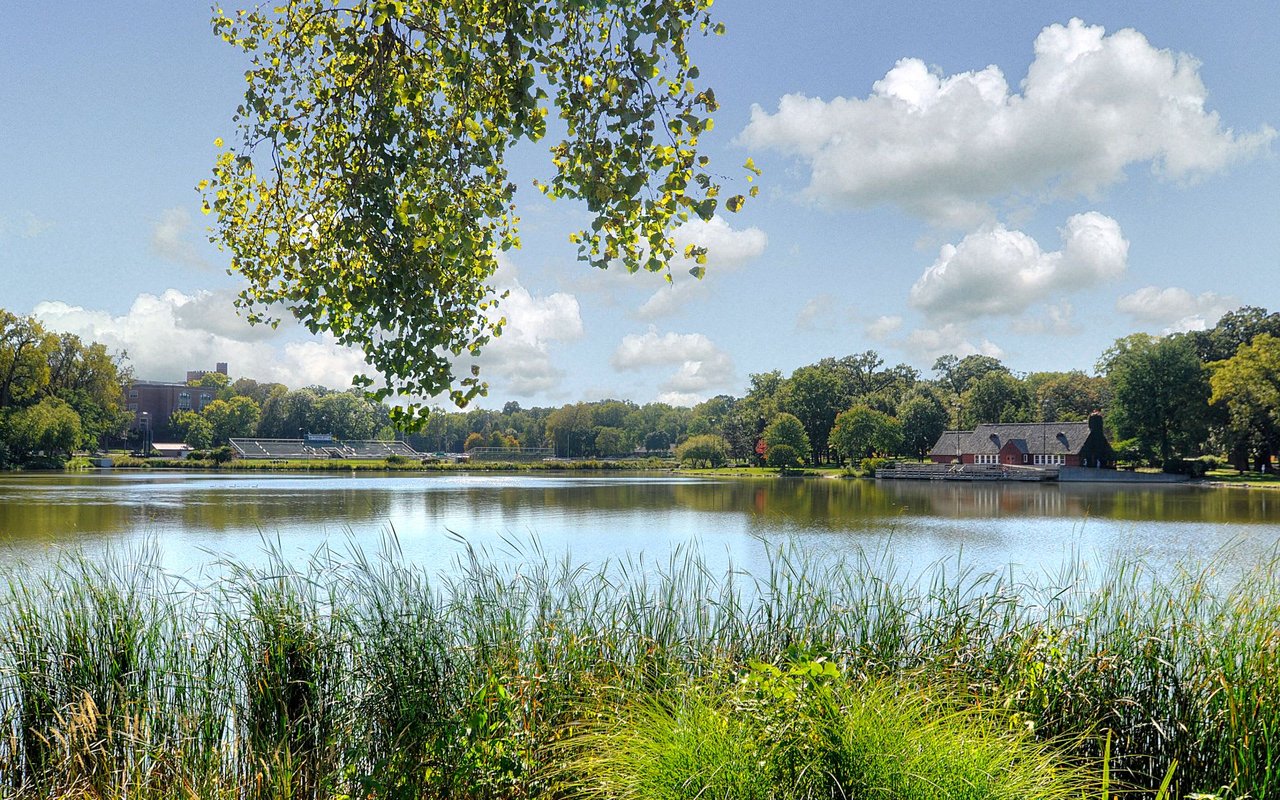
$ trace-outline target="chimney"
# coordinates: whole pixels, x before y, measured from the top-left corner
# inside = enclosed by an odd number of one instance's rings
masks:
[[[1088,421],[1090,431],[1093,433],[1103,434],[1103,417],[1100,411],[1096,410],[1090,414]]]

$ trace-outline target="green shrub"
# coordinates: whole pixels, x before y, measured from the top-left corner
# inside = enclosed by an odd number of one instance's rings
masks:
[[[867,476],[874,477],[879,469],[882,469],[886,464],[890,463],[890,459],[875,457],[861,459],[860,466],[861,471]]]
[[[1206,461],[1193,458],[1174,458],[1165,462],[1162,469],[1164,473],[1185,475],[1195,479],[1202,478],[1210,467]]]
[[[789,444],[774,444],[767,449],[766,462],[768,466],[779,468],[780,472],[785,474],[786,470],[791,467],[800,465],[802,462],[798,451]]]

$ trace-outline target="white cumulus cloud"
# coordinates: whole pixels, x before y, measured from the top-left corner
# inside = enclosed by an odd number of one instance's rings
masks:
[[[937,259],[910,289],[910,304],[937,319],[961,319],[979,316],[1016,315],[1057,293],[1086,289],[1124,274],[1127,264],[1128,243],[1115,220],[1094,211],[1070,217],[1061,231],[1062,250],[1045,252],[1028,234],[996,224],[965,236],[958,245],[944,244]]]
[[[1003,358],[1004,352],[999,346],[985,338],[975,343],[974,338],[964,326],[954,323],[949,323],[935,328],[922,328],[911,331],[900,346],[912,356],[922,362],[931,363],[941,355],[953,354],[960,357],[976,354],[986,355],[996,358]]]
[[[946,76],[911,57],[900,60],[865,98],[837,97],[829,101],[797,94],[783,95],[775,114],[756,106],[739,140],[749,147],[773,150],[802,159],[812,171],[807,192],[815,198],[859,207],[892,204],[939,223],[966,227],[991,218],[990,200],[1019,195],[1091,195],[1122,179],[1128,166],[1145,163],[1162,179],[1193,180],[1265,150],[1276,134],[1270,126],[1241,135],[1224,126],[1217,113],[1207,110],[1208,95],[1195,58],[1152,46],[1142,34],[1129,28],[1107,35],[1103,28],[1074,20],[1044,28],[1034,42],[1035,57],[1017,91],[1013,91],[998,66]]]
[[[714,216],[710,221],[692,220],[684,223],[675,230],[673,237],[679,255],[672,267],[673,282],[657,289],[637,310],[636,317],[648,320],[668,316],[678,312],[707,291],[705,287],[719,275],[737,269],[762,255],[768,244],[768,236],[758,228],[735,229],[719,216]],[[687,270],[696,264],[695,260],[683,258],[684,249],[690,245],[706,248],[706,276],[700,280],[688,275]]]
[[[509,292],[493,313],[505,317],[506,321],[502,334],[485,346],[476,361],[481,367],[481,377],[503,395],[526,397],[553,389],[561,382],[565,373],[553,363],[551,349],[554,342],[573,341],[584,334],[579,304],[575,295],[559,292],[544,296],[536,296],[520,283],[515,267],[504,259],[495,278],[496,288]]]
[[[1236,298],[1211,292],[1194,295],[1188,290],[1178,287],[1161,288],[1154,286],[1147,286],[1117,299],[1116,308],[1142,324],[1162,328],[1165,333],[1179,331],[1204,330],[1214,325],[1221,316],[1239,305]]]
[[[675,369],[658,387],[669,398],[678,395],[687,400],[696,396],[700,398],[728,388],[734,377],[733,359],[705,335],[698,333],[681,334],[673,332],[659,333],[651,326],[645,334],[631,334],[624,337],[611,358],[612,367],[620,371],[637,371],[655,368]]]
[[[834,329],[840,320],[842,310],[838,306],[836,296],[825,292],[808,299],[796,315],[795,330],[802,332],[829,332]]]
[[[310,337],[286,314],[279,329],[250,325],[236,314],[232,290],[182,292],[171,288],[160,294],[140,293],[126,312],[118,315],[50,300],[37,305],[32,313],[51,329],[70,332],[106,345],[111,350],[125,352],[137,378],[148,380],[182,380],[187,369],[208,369],[218,362],[228,362],[232,374],[299,387],[317,384],[340,388],[349,386],[352,376],[370,371],[361,350],[339,345],[330,335]],[[522,397],[555,387],[564,375],[552,362],[551,345],[581,337],[584,330],[576,298],[569,294],[534,295],[519,282],[514,266],[504,265],[494,277],[498,289],[510,293],[492,313],[506,318],[503,334],[485,347],[475,362],[481,366],[481,374],[500,394]],[[458,361],[456,373],[464,375],[471,362]]]

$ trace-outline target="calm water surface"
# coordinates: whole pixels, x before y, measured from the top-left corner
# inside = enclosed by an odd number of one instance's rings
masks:
[[[1214,561],[1235,569],[1266,555],[1280,543],[1280,492],[1169,486],[1048,485],[820,480],[730,480],[634,475],[353,474],[348,475],[104,473],[0,476],[0,564],[38,563],[65,549],[124,554],[153,546],[167,568],[194,573],[227,555],[246,561],[261,561],[264,537],[276,542],[291,557],[303,558],[319,546],[377,548],[388,530],[394,529],[406,559],[445,571],[464,550],[460,538],[503,558],[515,558],[535,540],[544,552],[593,563],[631,553],[659,562],[677,546],[698,545],[714,567],[762,568],[769,544],[791,541],[819,556],[886,550],[906,572],[958,557],[979,568],[1011,566],[1054,573],[1069,559],[1104,560],[1115,554],[1139,554],[1162,565]]]

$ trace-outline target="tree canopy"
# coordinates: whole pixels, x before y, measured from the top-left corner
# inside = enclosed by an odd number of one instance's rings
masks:
[[[839,414],[830,433],[830,447],[841,456],[851,459],[860,459],[876,455],[891,455],[897,452],[902,445],[903,433],[901,424],[891,416],[863,405],[857,405]]]
[[[1206,433],[1210,388],[1206,369],[1186,336],[1171,336],[1158,339],[1145,334],[1135,334],[1119,340],[1104,353],[1100,363],[1111,383],[1114,399],[1108,418],[1116,434],[1121,439],[1134,438],[1139,440],[1139,451],[1144,457],[1164,463],[1176,452],[1183,453],[1196,449],[1203,441]]]
[[[676,457],[681,463],[691,463],[695,468],[703,466],[715,468],[722,466],[728,461],[729,448],[727,443],[723,437],[711,433],[691,436],[677,448]]]
[[[1212,390],[1211,403],[1227,411],[1226,436],[1233,449],[1253,454],[1264,463],[1274,452],[1280,452],[1280,339],[1269,334],[1260,334],[1248,344],[1241,344],[1231,358],[1212,364],[1211,386]]]
[[[807,460],[811,453],[811,443],[804,426],[798,418],[791,414],[785,412],[776,415],[763,432],[763,439],[770,452],[781,445],[790,448],[795,457],[801,461]],[[775,465],[774,459],[766,455],[769,465]]]
[[[454,375],[458,358],[476,354],[505,325],[491,283],[499,252],[518,246],[515,188],[505,160],[511,147],[544,138],[551,110],[558,114],[550,180],[536,184],[547,196],[582,200],[593,218],[588,228],[573,235],[579,256],[595,266],[664,271],[676,254],[672,230],[690,218],[711,219],[720,203],[720,184],[697,147],[717,107],[714,91],[701,85],[687,48],[689,37],[724,30],[710,18],[711,0],[657,0],[641,3],[536,0],[477,4],[460,0],[358,0],[340,5],[328,0],[294,0],[275,9],[214,13],[215,31],[250,57],[245,100],[237,109],[234,141],[220,146],[212,178],[200,183],[207,210],[216,213],[214,240],[231,253],[231,267],[250,283],[239,299],[251,322],[274,322],[286,308],[314,332],[330,332],[340,343],[362,348],[370,365],[388,381],[375,396],[448,394],[460,406],[486,391],[475,365],[468,376]],[[724,199],[723,207],[736,212],[745,200],[741,195]],[[706,254],[693,246],[683,253],[700,264]],[[358,375],[357,383],[370,389],[374,379]]]
[[[86,343],[72,334],[50,332],[33,317],[20,317],[0,308],[0,465],[28,463],[42,456],[55,462],[79,447],[98,443],[99,439],[121,432],[130,415],[122,407],[120,355],[111,355],[101,343]]]

